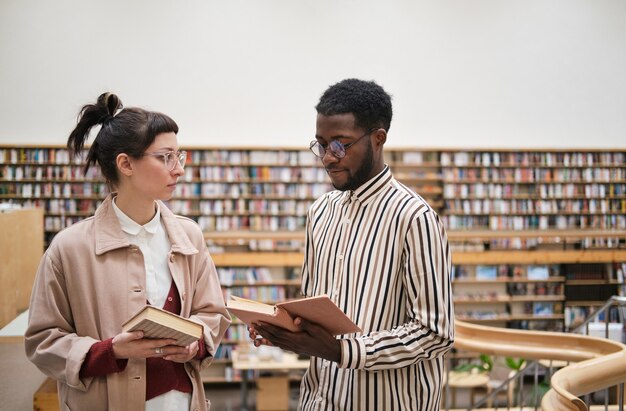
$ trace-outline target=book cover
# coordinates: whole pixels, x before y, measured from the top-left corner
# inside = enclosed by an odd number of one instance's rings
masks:
[[[200,324],[167,311],[153,306],[146,305],[122,325],[122,331],[127,332],[142,330],[145,338],[169,338],[176,339],[176,345],[185,346],[202,338],[203,332],[203,326]]]
[[[541,280],[550,278],[549,277],[549,270],[547,266],[531,266],[533,265],[529,266],[528,265],[527,274],[528,279],[537,280]]]
[[[249,326],[256,321],[261,321],[293,331],[297,331],[297,327],[293,326],[293,319],[298,316],[310,322],[316,323],[335,335],[357,332],[361,332],[360,328],[356,325],[326,295],[312,297],[299,299],[271,305],[239,297],[231,296],[226,308],[234,315]]]
[[[497,267],[495,266],[477,265],[476,268],[476,279],[488,280],[492,280],[497,278]]]
[[[554,314],[554,304],[550,302],[534,302],[533,305],[532,310],[533,308],[533,314],[538,316],[547,315],[545,316]]]

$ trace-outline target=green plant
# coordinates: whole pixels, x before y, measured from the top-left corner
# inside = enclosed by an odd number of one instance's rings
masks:
[[[461,364],[455,367],[453,371],[466,372],[470,372],[477,369],[477,372],[490,372],[493,368],[493,359],[491,356],[484,354],[479,354],[480,364],[470,362],[470,363]]]
[[[524,365],[525,361],[524,359],[516,359],[508,357],[506,357],[505,360],[507,366],[511,369],[516,371],[520,371]]]

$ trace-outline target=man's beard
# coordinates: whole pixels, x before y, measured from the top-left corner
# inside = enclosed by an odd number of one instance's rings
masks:
[[[367,146],[367,150],[365,154],[362,162],[360,166],[353,175],[349,177],[345,184],[338,186],[332,183],[334,187],[338,190],[342,191],[355,190],[363,184],[369,179],[374,166],[373,161],[373,150],[370,142]]]

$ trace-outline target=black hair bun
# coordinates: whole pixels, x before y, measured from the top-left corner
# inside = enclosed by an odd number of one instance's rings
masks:
[[[97,104],[102,107],[106,109],[107,115],[114,116],[119,109],[123,108],[122,103],[118,96],[109,92],[107,92],[102,94],[98,97]]]

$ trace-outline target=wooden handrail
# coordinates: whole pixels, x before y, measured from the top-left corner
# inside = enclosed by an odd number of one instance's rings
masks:
[[[456,320],[455,331],[455,347],[465,350],[500,356],[508,356],[529,359],[562,360],[574,363],[556,372],[551,379],[551,389],[542,399],[542,409],[548,411],[561,411],[565,410],[586,411],[588,406],[577,397],[625,382],[626,378],[626,345],[611,340],[581,335],[552,332],[517,330],[478,325]]]

